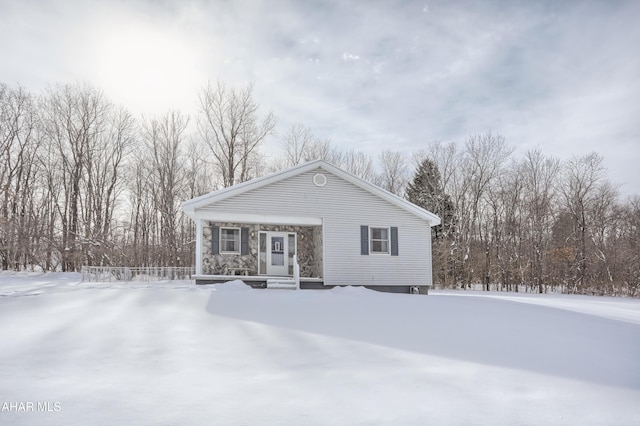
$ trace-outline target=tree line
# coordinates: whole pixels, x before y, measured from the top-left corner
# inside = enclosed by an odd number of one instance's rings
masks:
[[[638,296],[640,288],[640,197],[635,196],[623,201],[615,187],[607,179],[602,157],[595,152],[561,161],[536,150],[528,151],[523,158],[513,158],[513,150],[501,136],[488,133],[469,137],[462,147],[454,143],[433,142],[416,156],[417,172],[407,187],[407,198],[420,206],[429,207],[442,218],[442,224],[433,230],[434,276],[436,282],[445,287],[496,289],[509,291],[562,292],[589,294]]]
[[[237,89],[221,82],[207,83],[197,95],[197,113],[192,117],[175,109],[152,117],[136,117],[89,84],[54,85],[38,93],[0,83],[0,260],[2,269],[78,271],[83,265],[150,266],[193,266],[195,254],[194,224],[181,212],[181,201],[313,159],[323,159],[439,215],[443,223],[433,229],[434,281],[440,287],[472,288],[479,285],[487,289],[638,295],[640,288],[639,230],[640,197],[623,200],[606,176],[601,157],[594,153],[561,161],[535,150],[518,159],[502,136],[489,133],[471,136],[462,143],[431,142],[409,158],[394,150],[384,150],[375,159],[361,151],[339,149],[328,140],[318,139],[305,125],[295,125],[276,136],[276,114],[262,111],[254,96],[252,84]],[[277,137],[281,144],[281,154],[267,158],[260,147],[268,137]]]

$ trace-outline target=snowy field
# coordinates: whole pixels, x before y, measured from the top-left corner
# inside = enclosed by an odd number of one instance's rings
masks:
[[[640,301],[601,297],[435,292],[429,296],[389,294],[351,288],[320,291],[253,290],[239,283],[196,287],[190,281],[152,284],[80,283],[77,274],[0,274],[0,425],[17,425],[397,425],[640,425]]]

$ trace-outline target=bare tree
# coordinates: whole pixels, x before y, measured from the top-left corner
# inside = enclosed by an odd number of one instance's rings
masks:
[[[88,263],[92,265],[111,265],[114,252],[114,237],[112,230],[117,201],[124,188],[122,177],[125,159],[133,147],[135,140],[135,123],[129,112],[122,108],[112,107],[109,113],[104,130],[99,136],[91,150],[87,163],[87,171],[84,181],[84,195],[85,205],[83,212],[85,231],[84,238],[92,247],[86,255]]]
[[[58,164],[58,151],[56,146],[47,139],[38,151],[35,166],[38,170],[37,177],[35,181],[37,190],[37,209],[40,219],[37,224],[37,229],[34,241],[37,253],[35,263],[45,270],[58,270],[61,266],[62,259],[59,253],[60,242],[61,238],[59,200],[63,198],[62,171]],[[43,140],[47,134],[43,129]]]
[[[341,158],[341,153],[331,146],[329,141],[323,141],[315,137],[310,129],[301,124],[296,124],[291,126],[283,136],[281,143],[282,155],[270,162],[269,169],[272,171],[278,171],[287,168],[293,167],[302,163],[318,159],[322,159],[335,164],[335,158]]]
[[[71,85],[63,85],[47,90],[43,112],[43,121],[47,140],[56,147],[58,156],[57,160],[61,171],[64,199],[57,205],[62,222],[62,239],[60,249],[63,271],[73,271],[78,269],[83,260],[82,245],[86,243],[81,237],[82,233],[83,181],[90,171],[93,151],[105,127],[111,105],[107,101],[101,92],[89,86]]]
[[[128,264],[132,266],[154,266],[158,264],[155,258],[155,237],[157,225],[157,215],[154,202],[154,180],[149,178],[153,172],[153,167],[147,150],[143,148],[137,148],[135,158],[130,165],[127,179],[128,183],[127,188],[130,200],[129,215],[128,243],[125,249]]]
[[[572,157],[565,165],[565,174],[561,188],[564,201],[564,207],[570,215],[573,222],[575,231],[572,236],[572,240],[576,252],[573,282],[573,292],[578,291],[578,287],[585,288],[588,264],[588,254],[587,250],[588,232],[590,225],[588,217],[596,202],[596,195],[604,176],[604,169],[602,165],[602,157],[595,152],[581,157]]]
[[[381,171],[378,180],[381,187],[386,190],[400,196],[404,196],[405,191],[409,178],[409,168],[406,158],[399,152],[393,151],[386,149],[379,155],[378,160]]]
[[[199,113],[197,122],[200,136],[209,148],[221,173],[224,187],[253,178],[251,166],[255,166],[257,151],[260,143],[273,132],[276,122],[275,116],[271,111],[263,118],[259,120],[258,113],[259,106],[253,98],[253,84],[239,90],[231,89],[219,81],[214,85],[209,82],[202,90],[199,95]]]
[[[180,248],[177,234],[179,218],[182,214],[180,206],[186,185],[185,178],[183,147],[185,140],[185,134],[189,121],[179,111],[172,111],[160,117],[143,121],[142,128],[144,142],[149,154],[148,159],[152,168],[149,172],[154,185],[152,189],[154,208],[158,212],[160,229],[157,235],[161,244],[157,263],[163,265],[175,265],[179,256]]]
[[[615,235],[614,246],[618,248],[618,259],[615,264],[615,268],[618,273],[619,281],[624,290],[617,294],[625,294],[634,297],[640,296],[640,196],[635,195],[622,206],[619,211],[619,220]]]
[[[211,168],[206,160],[208,148],[199,143],[196,139],[191,139],[186,143],[185,156],[185,169],[187,189],[186,197],[193,198],[207,193],[221,186],[220,182],[217,181],[219,177]]]
[[[162,243],[157,261],[162,265],[168,265],[175,266],[178,260],[180,249],[177,232],[179,217],[181,215],[180,206],[186,185],[186,176],[184,172],[184,164],[183,147],[188,121],[179,111],[172,111],[160,117],[143,121],[142,127],[143,139],[147,150],[149,163],[153,168],[149,171],[153,186],[152,191],[155,210],[158,212],[159,222],[158,243]]]
[[[287,168],[295,166],[309,160],[310,152],[315,141],[315,139],[310,129],[302,125],[298,124],[292,126],[285,135],[283,142],[284,156],[283,160],[279,166],[279,168]]]
[[[621,226],[618,215],[619,207],[617,200],[619,199],[617,188],[604,178],[602,182],[597,186],[593,199],[593,203],[587,217],[588,225],[587,247],[590,252],[590,267],[591,271],[587,271],[590,285],[599,287],[595,290],[600,294],[615,294],[615,286],[618,279],[616,269],[617,258],[618,230]]]
[[[3,268],[26,268],[33,264],[34,238],[37,234],[37,223],[40,217],[36,205],[36,181],[38,170],[35,160],[38,152],[40,141],[37,131],[37,114],[32,96],[24,88],[11,89],[0,83],[0,244],[0,256]]]
[[[471,206],[473,210],[473,217],[472,221],[476,221],[479,211],[482,198],[492,181],[499,176],[501,167],[507,159],[513,153],[513,148],[509,146],[503,136],[490,133],[471,136],[465,144],[465,158],[470,172]]]
[[[427,150],[419,152],[414,156],[414,162],[418,161],[426,155],[434,160],[442,174],[442,185],[446,193],[450,195],[456,212],[454,237],[450,250],[454,279],[464,287],[468,286],[476,279],[481,280],[487,289],[491,279],[490,226],[492,219],[490,194],[491,187],[503,172],[503,166],[513,151],[502,136],[488,133],[468,137],[463,151],[459,151],[454,143],[444,144],[435,141],[428,145]]]
[[[219,183],[215,181],[220,177],[216,176],[212,169],[205,160],[208,148],[199,143],[196,139],[192,139],[187,144],[184,157],[185,191],[182,199],[190,199],[207,193],[219,187]],[[192,265],[195,260],[195,251],[196,247],[194,238],[196,231],[195,223],[185,215],[181,214],[178,222],[179,232],[178,237],[180,252],[180,264],[186,266]]]
[[[364,153],[359,151],[350,150],[342,156],[342,162],[339,166],[343,168],[347,171],[369,182],[375,183],[377,177],[375,171],[371,157]]]
[[[344,155],[337,147],[333,146],[329,140],[323,140],[315,139],[306,145],[306,160],[310,161],[320,159],[338,167],[341,166],[344,160]]]
[[[471,136],[465,144],[465,169],[468,173],[467,180],[468,188],[466,192],[468,199],[468,205],[471,211],[470,229],[472,238],[477,241],[476,245],[485,260],[480,263],[481,279],[487,291],[491,280],[490,271],[490,242],[486,230],[482,225],[483,217],[487,212],[484,198],[493,182],[500,176],[502,166],[514,150],[506,142],[504,136],[488,133]],[[467,248],[471,250],[471,244]]]
[[[527,152],[520,168],[524,180],[523,197],[523,206],[526,218],[525,229],[527,236],[529,257],[532,267],[531,275],[532,279],[532,285],[536,287],[539,293],[543,293],[545,289],[545,282],[549,282],[548,275],[545,270],[548,263],[546,259],[550,249],[552,235],[551,231],[554,219],[556,191],[556,181],[560,171],[560,161],[551,157],[546,157],[538,150]]]
[[[524,219],[523,210],[523,192],[524,182],[521,163],[511,162],[509,166],[503,169],[499,177],[488,188],[486,198],[489,215],[481,226],[484,230],[484,236],[486,240],[485,248],[484,269],[496,284],[500,281],[501,286],[497,286],[498,289],[518,291],[518,284],[526,281],[526,275],[529,265],[523,253],[523,223]]]

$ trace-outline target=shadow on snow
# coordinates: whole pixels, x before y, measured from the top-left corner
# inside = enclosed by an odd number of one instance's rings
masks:
[[[436,296],[418,296],[378,293],[367,289],[343,289],[312,291],[212,291],[206,309],[208,313],[295,330],[371,343],[393,348],[488,365],[525,370],[613,386],[640,389],[640,325],[633,324],[549,307],[478,297]]]

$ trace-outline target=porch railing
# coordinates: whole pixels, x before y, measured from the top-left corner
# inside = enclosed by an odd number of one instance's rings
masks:
[[[297,260],[297,256],[293,255],[293,277],[297,289],[300,289],[300,268]]]
[[[179,280],[190,280],[195,273],[195,267],[128,267],[84,266],[82,269],[82,281],[87,282],[149,282]]]

